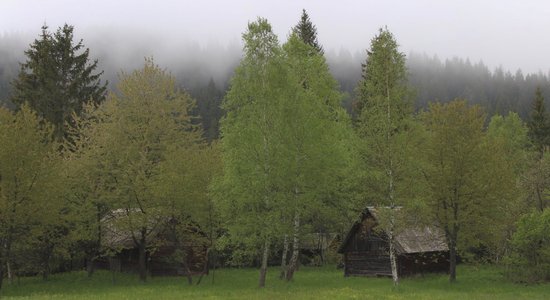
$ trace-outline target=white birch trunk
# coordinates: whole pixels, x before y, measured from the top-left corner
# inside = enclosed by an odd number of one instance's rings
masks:
[[[11,284],[13,283],[13,278],[11,270],[11,267],[9,261],[6,263],[7,271],[8,282]]]
[[[388,169],[389,185],[390,215],[389,242],[390,260],[392,275],[393,283],[394,287],[398,287],[399,281],[397,270],[397,261],[395,253],[395,245],[394,241],[395,229],[395,193],[393,167],[393,158],[392,143],[390,135],[392,128],[391,103],[389,85],[389,79],[386,75],[386,89],[387,111],[387,124],[386,141],[388,149],[388,162],[389,166]]]
[[[397,287],[399,283],[398,273],[397,266],[397,259],[395,253],[395,249],[394,244],[395,246],[394,231],[394,210],[395,209],[391,208],[390,219],[389,240],[389,252],[393,283],[394,287]]]
[[[299,235],[300,219],[299,215],[296,211],[294,221],[293,245],[293,250],[289,265],[287,276],[288,281],[292,280],[294,272],[296,271],[298,262],[300,245]]]
[[[259,287],[265,287],[266,277],[267,271],[267,267],[269,252],[269,241],[266,239],[264,246],[264,249],[262,257],[262,261],[260,271],[259,283]]]
[[[283,244],[283,248],[281,264],[281,270],[280,279],[286,278],[288,269],[287,262],[287,256],[289,247],[289,243],[288,236],[286,233],[284,236]]]

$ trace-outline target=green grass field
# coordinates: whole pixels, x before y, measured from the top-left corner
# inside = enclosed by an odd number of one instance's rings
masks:
[[[257,288],[258,271],[251,269],[228,269],[216,270],[213,284],[212,275],[205,277],[200,285],[189,286],[185,278],[177,277],[162,277],[152,278],[145,284],[138,282],[137,276],[128,274],[118,274],[116,285],[112,283],[110,273],[102,271],[96,273],[92,278],[88,278],[84,272],[77,272],[53,275],[47,282],[38,277],[22,278],[18,284],[5,284],[0,294],[0,299],[459,299],[463,300],[478,299],[550,299],[550,284],[544,284],[528,286],[510,283],[503,278],[498,268],[489,266],[458,266],[458,281],[452,285],[448,283],[447,276],[432,274],[427,276],[402,279],[400,287],[396,290],[392,289],[391,278],[344,278],[341,271],[329,266],[321,268],[305,267],[295,274],[295,282],[287,283],[276,278],[278,268],[269,269],[267,285],[265,289]]]

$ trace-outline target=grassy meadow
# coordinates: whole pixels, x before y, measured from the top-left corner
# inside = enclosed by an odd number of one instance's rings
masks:
[[[112,284],[111,273],[99,270],[92,278],[87,278],[86,272],[76,272],[53,275],[48,281],[43,281],[41,277],[22,278],[10,285],[6,282],[0,294],[0,299],[459,299],[463,300],[480,299],[550,299],[550,284],[533,285],[529,286],[514,284],[505,280],[497,267],[485,266],[459,266],[457,283],[450,286],[445,275],[433,274],[402,279],[399,289],[393,290],[390,278],[362,278],[356,277],[344,278],[342,270],[336,270],[332,265],[323,268],[305,267],[296,273],[294,282],[288,283],[281,281],[277,278],[278,268],[269,269],[267,285],[265,289],[257,288],[258,271],[253,269],[223,269],[215,271],[213,284],[212,275],[205,277],[200,285],[189,286],[185,278],[179,277],[161,277],[151,278],[144,284],[139,282],[136,275],[126,274],[117,274],[116,284]]]

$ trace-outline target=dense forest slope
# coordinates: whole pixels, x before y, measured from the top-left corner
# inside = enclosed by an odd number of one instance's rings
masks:
[[[435,101],[447,102],[456,98],[465,98],[471,103],[479,103],[491,115],[495,113],[504,114],[510,111],[515,111],[526,121],[536,89],[540,85],[545,99],[550,100],[550,85],[549,76],[543,73],[531,74],[523,74],[521,70],[513,72],[500,67],[492,70],[482,62],[473,63],[469,60],[461,58],[441,59],[436,56],[412,52],[407,56],[408,78],[410,84],[415,92],[415,105],[417,109],[425,108],[428,102]],[[197,111],[201,116],[206,135],[210,138],[217,138],[217,124],[222,113],[219,107],[233,71],[241,57],[240,45],[234,44],[223,46],[215,43],[204,46],[190,43],[177,50],[155,50],[154,46],[143,41],[113,47],[116,41],[99,37],[88,39],[86,44],[90,49],[91,57],[96,57],[99,61],[99,66],[104,72],[103,79],[109,81],[111,88],[118,82],[118,73],[122,70],[130,70],[138,67],[144,56],[154,55],[157,62],[168,69],[185,89],[197,100]],[[345,94],[342,105],[351,113],[355,95],[355,87],[361,75],[361,64],[365,62],[366,52],[351,52],[343,48],[338,51],[330,50],[325,53],[331,71],[340,84],[340,88]],[[25,36],[15,34],[0,36],[0,104],[10,107],[9,97],[11,88],[10,81],[19,73],[19,64],[24,58],[24,52],[27,47]]]

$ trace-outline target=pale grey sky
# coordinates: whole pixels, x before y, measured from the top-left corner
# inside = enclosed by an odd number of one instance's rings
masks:
[[[239,43],[241,33],[245,30],[247,22],[262,16],[270,21],[281,40],[285,40],[291,26],[295,25],[303,7],[307,10],[318,31],[318,36],[325,49],[338,51],[342,47],[354,52],[365,50],[379,27],[386,26],[395,34],[403,52],[415,51],[446,58],[456,56],[476,62],[481,59],[492,69],[499,65],[513,71],[520,67],[524,73],[542,71],[546,73],[550,70],[550,1],[536,0],[511,1],[507,0],[438,0],[399,1],[395,0],[354,1],[350,0],[326,1],[316,0],[280,0],[276,1],[244,0],[144,1],[128,0],[0,0],[0,33],[19,33],[31,37],[36,37],[44,21],[53,29],[66,22],[75,26],[78,37],[86,39],[94,35],[108,33],[112,35],[112,43],[123,43],[141,36],[147,36],[144,42],[154,45],[176,45],[191,40],[204,46],[210,43]]]

